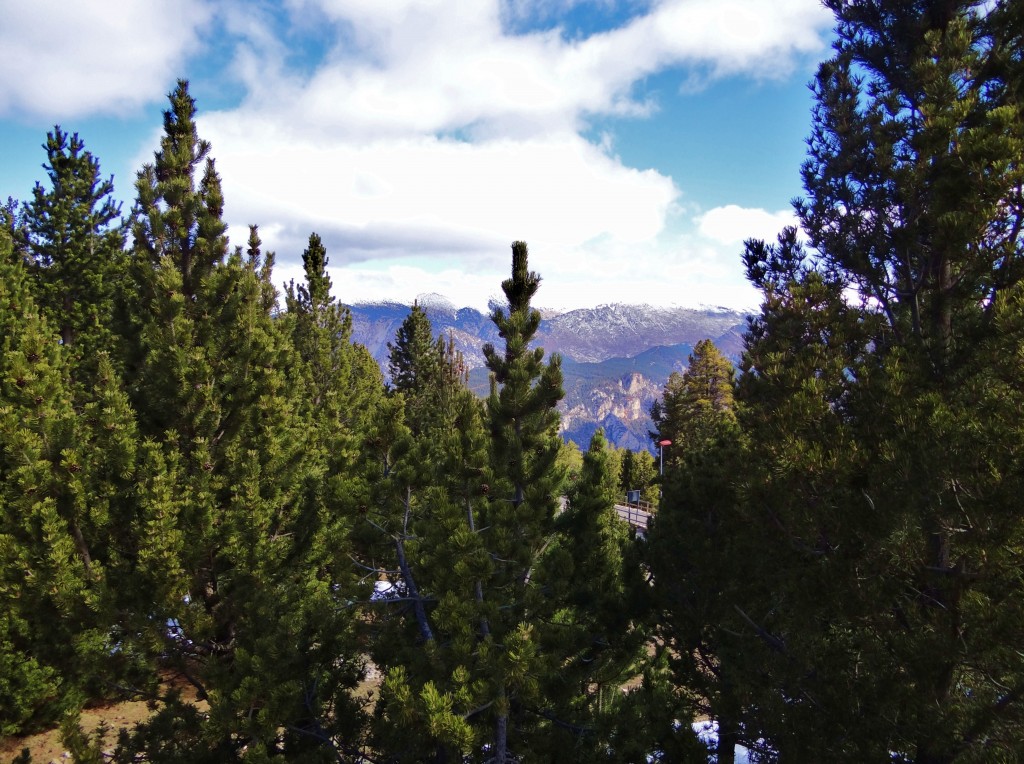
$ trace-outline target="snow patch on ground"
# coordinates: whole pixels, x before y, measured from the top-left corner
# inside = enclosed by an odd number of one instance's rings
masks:
[[[693,722],[692,727],[699,740],[711,751],[717,750],[718,740],[718,721],[703,721]],[[735,745],[735,764],[756,764],[757,760],[756,756],[743,746]],[[708,760],[709,764],[717,764],[717,755],[711,753]]]

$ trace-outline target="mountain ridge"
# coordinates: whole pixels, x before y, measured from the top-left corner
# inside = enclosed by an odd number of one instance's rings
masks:
[[[544,310],[535,345],[543,348],[548,356],[557,352],[562,358],[565,397],[559,407],[562,418],[561,435],[585,450],[594,431],[601,426],[607,438],[618,447],[654,450],[648,433],[653,426],[649,413],[672,371],[684,371],[693,346],[701,339],[710,338],[724,354],[735,362],[741,353],[748,314],[720,307],[688,308],[613,303],[565,311]],[[457,308],[442,295],[428,294],[416,300],[430,319],[435,336],[449,336],[463,355],[470,373],[470,387],[481,396],[488,392],[488,376],[481,348],[487,343],[500,344],[500,336],[489,315],[470,307]],[[352,340],[365,345],[387,374],[388,347],[412,306],[388,301],[347,305],[352,315]],[[492,310],[503,305],[492,299]]]

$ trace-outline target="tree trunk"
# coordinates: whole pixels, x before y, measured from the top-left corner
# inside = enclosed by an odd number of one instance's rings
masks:
[[[87,576],[91,577],[92,573],[91,566],[91,557],[88,545],[86,541],[79,525],[73,518],[69,522],[70,530],[77,550],[81,559]]]
[[[507,756],[507,730],[508,716],[506,711],[500,711],[496,721],[495,734],[495,754],[493,760],[496,764],[505,764]]]
[[[731,716],[727,715],[723,715],[718,717],[718,729],[717,760],[718,764],[734,764],[735,760],[735,747],[737,742],[738,732]]]
[[[395,538],[395,545],[399,566],[409,597],[412,600],[416,619],[421,635],[425,642],[434,642],[434,637],[421,596],[404,552],[404,544],[402,538]]]
[[[483,612],[483,607],[484,597],[482,581],[478,578],[475,582],[475,592],[476,602]],[[472,504],[467,498],[466,507],[469,531],[476,533]],[[480,623],[481,634],[484,638],[490,635],[489,623],[486,617],[481,614]]]

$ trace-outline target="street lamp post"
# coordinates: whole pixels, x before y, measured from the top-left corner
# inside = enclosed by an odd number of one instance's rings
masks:
[[[664,485],[663,481],[664,469],[664,447],[672,444],[672,441],[668,439],[663,439],[658,442],[659,448],[659,474],[660,478],[659,483],[659,506],[660,504],[660,500],[663,496],[663,489]]]
[[[664,447],[672,444],[672,440],[665,439],[660,441],[659,442],[659,462],[660,460],[659,473],[661,477],[663,477],[664,471],[664,462],[663,455]]]

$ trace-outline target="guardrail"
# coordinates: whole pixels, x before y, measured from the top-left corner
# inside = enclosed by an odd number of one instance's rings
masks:
[[[646,532],[650,518],[652,514],[648,509],[642,508],[642,504],[638,505],[628,505],[616,504],[615,507],[616,512],[620,518],[639,530]],[[650,503],[646,503],[649,509],[651,507]]]

